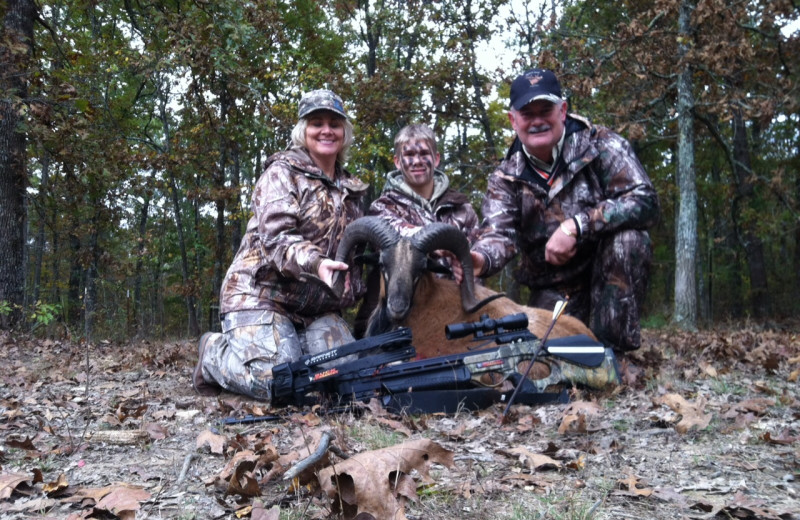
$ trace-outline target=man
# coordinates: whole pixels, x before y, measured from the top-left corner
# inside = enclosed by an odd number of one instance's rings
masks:
[[[388,173],[386,182],[381,196],[371,204],[368,214],[384,217],[404,236],[412,235],[421,227],[433,222],[444,222],[455,226],[460,229],[469,237],[477,227],[479,218],[465,195],[451,188],[447,175],[437,169],[440,159],[434,134],[430,128],[421,124],[414,124],[404,127],[395,138],[394,163],[397,169]]]
[[[659,210],[657,195],[651,182],[627,141],[607,128],[593,125],[585,119],[568,113],[558,79],[550,70],[533,69],[516,78],[511,86],[509,120],[517,135],[504,160],[490,177],[482,209],[484,219],[472,249],[476,275],[486,277],[496,273],[519,252],[521,256],[516,279],[531,289],[528,305],[552,309],[557,300],[570,297],[566,311],[584,321],[605,345],[620,352],[640,348],[640,317],[653,250],[646,230],[657,221]]]

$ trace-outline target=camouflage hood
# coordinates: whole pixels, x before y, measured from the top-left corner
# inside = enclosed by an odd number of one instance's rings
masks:
[[[431,212],[439,199],[447,192],[450,184],[449,179],[445,173],[439,170],[434,170],[434,189],[430,200],[427,200],[417,194],[405,181],[401,170],[392,170],[387,175],[387,179],[382,192],[383,195],[392,190],[399,191],[411,199],[416,204]]]

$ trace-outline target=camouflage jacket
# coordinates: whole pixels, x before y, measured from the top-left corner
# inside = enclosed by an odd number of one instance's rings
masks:
[[[499,271],[517,252],[521,253],[517,277],[520,282],[534,288],[582,282],[590,264],[597,240],[623,229],[647,229],[657,221],[659,210],[657,195],[651,182],[627,141],[608,128],[592,125],[582,117],[569,115],[565,127],[566,135],[561,155],[563,165],[548,191],[532,177],[534,173],[518,139],[514,141],[505,159],[489,178],[487,191],[482,207],[484,219],[478,232],[479,238],[473,248],[488,260],[482,276],[489,276]],[[545,261],[545,245],[561,222],[576,216],[580,223],[581,232],[576,256],[563,266],[553,266]]]
[[[415,192],[406,184],[400,171],[395,170],[388,173],[382,195],[371,204],[368,213],[386,218],[403,236],[413,235],[421,227],[433,222],[441,222],[453,225],[461,230],[471,239],[478,226],[478,217],[467,197],[463,194],[449,187],[449,179],[442,171],[434,170],[434,191],[430,200],[426,200]]]
[[[324,258],[333,258],[344,229],[348,223],[363,215],[362,198],[368,186],[337,165],[334,181],[329,180],[301,147],[271,155],[266,164],[264,172],[255,185],[252,198],[252,215],[238,251],[223,281],[220,296],[220,313],[256,310],[271,310],[287,316],[295,323],[307,325],[316,317],[352,304],[363,295],[364,289],[359,273],[354,273],[353,294],[349,294],[340,301],[332,298],[326,286],[317,276],[318,265]]]

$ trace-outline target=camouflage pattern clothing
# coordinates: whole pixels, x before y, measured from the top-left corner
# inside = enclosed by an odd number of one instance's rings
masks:
[[[249,222],[239,250],[227,272],[221,288],[220,301],[220,315],[247,310],[271,310],[286,315],[294,323],[306,325],[321,315],[350,305],[364,293],[359,276],[353,276],[354,294],[349,294],[341,301],[331,297],[326,285],[317,278],[317,268],[324,258],[333,258],[346,225],[363,215],[362,199],[367,186],[338,165],[333,182],[315,165],[304,149],[295,148],[269,157],[264,173],[256,183],[252,198],[253,215]]]
[[[631,350],[640,347],[639,315],[645,292],[652,252],[649,236],[645,230],[656,222],[659,212],[657,193],[627,141],[607,128],[592,125],[582,117],[570,115],[566,121],[562,152],[556,163],[549,188],[536,171],[516,138],[505,159],[490,177],[482,209],[484,218],[473,250],[482,254],[486,261],[484,277],[498,272],[517,252],[521,254],[517,280],[531,289],[530,306],[552,308],[556,300],[571,297],[566,312],[583,320],[606,345],[617,350]],[[580,229],[575,257],[561,267],[545,262],[545,245],[562,221],[575,217]]]
[[[362,199],[367,186],[337,165],[334,180],[330,180],[313,162],[304,148],[293,148],[270,157],[254,189],[252,200],[253,215],[248,223],[246,233],[222,284],[220,302],[222,333],[212,337],[201,346],[201,362],[203,379],[235,392],[266,400],[270,400],[269,389],[273,366],[308,353],[315,353],[352,341],[352,336],[340,313],[341,309],[354,304],[366,292],[358,268],[354,266],[350,290],[340,301],[325,283],[317,277],[317,268],[324,258],[333,258],[345,226],[363,214]]]
[[[273,311],[241,311],[227,314],[223,320],[223,333],[214,333],[207,339],[202,362],[202,373],[205,381],[212,381],[226,390],[270,402],[272,395],[271,391],[272,369],[275,365],[296,360],[303,355],[312,355],[353,341],[353,337],[345,320],[338,314],[327,314],[315,320],[307,328],[299,329],[286,317]],[[237,319],[249,324],[238,325]],[[331,365],[346,361],[342,359]]]
[[[440,169],[433,172],[434,190],[430,200],[425,199],[412,190],[405,181],[401,171],[395,170],[389,173],[381,196],[370,205],[368,214],[385,218],[404,236],[412,235],[425,225],[435,222],[442,222],[450,224],[461,230],[472,240],[478,225],[478,217],[467,196],[451,188],[449,179]]]

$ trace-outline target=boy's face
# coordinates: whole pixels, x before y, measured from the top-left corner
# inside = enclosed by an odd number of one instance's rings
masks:
[[[434,153],[429,144],[423,140],[415,140],[407,143],[402,146],[399,156],[395,155],[394,160],[395,165],[402,173],[406,183],[415,191],[426,198],[429,198],[432,193],[434,169],[438,166],[440,158],[438,153]]]

